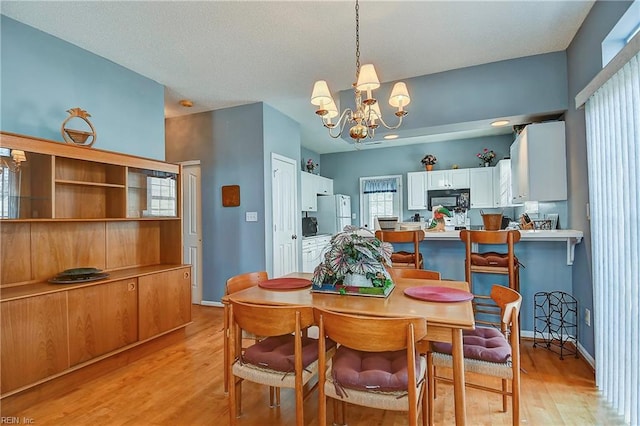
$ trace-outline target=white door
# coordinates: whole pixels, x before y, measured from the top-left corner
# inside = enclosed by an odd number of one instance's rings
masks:
[[[183,163],[182,176],[183,212],[183,263],[192,265],[192,303],[196,304],[200,304],[202,300],[202,245],[201,212],[201,194],[200,161]]]
[[[296,161],[276,154],[272,154],[272,206],[273,228],[273,277],[279,277],[298,270],[298,246],[297,237],[298,211],[297,204],[297,170]]]

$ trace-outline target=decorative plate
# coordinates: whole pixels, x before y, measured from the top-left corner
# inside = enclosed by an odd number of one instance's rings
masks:
[[[68,276],[70,277],[73,276],[83,275],[98,274],[102,272],[102,270],[96,268],[90,267],[82,267],[80,268],[76,268],[64,270],[56,275],[57,277]]]
[[[473,299],[473,294],[467,291],[447,287],[435,286],[419,286],[415,287],[410,287],[404,290],[404,294],[408,296],[416,299],[434,302],[453,302],[468,301]]]
[[[89,274],[70,276],[65,276],[57,275],[47,281],[54,284],[69,284],[90,282],[95,281],[109,277],[109,273],[96,273],[94,274]]]

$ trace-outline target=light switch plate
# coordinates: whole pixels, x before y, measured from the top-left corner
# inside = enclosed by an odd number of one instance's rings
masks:
[[[246,212],[246,221],[249,222],[257,222],[258,220],[258,213],[256,212]]]

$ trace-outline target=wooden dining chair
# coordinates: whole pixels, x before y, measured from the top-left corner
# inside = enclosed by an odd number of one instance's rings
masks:
[[[379,230],[374,234],[380,241],[392,243],[413,243],[414,247],[414,252],[403,251],[399,251],[392,253],[391,258],[392,263],[391,267],[396,268],[409,268],[420,269],[424,266],[423,257],[419,249],[419,243],[423,240],[425,235],[423,230],[389,231]]]
[[[334,424],[346,424],[346,403],[385,410],[408,411],[409,425],[416,425],[421,406],[422,422],[426,426],[427,416],[426,399],[425,358],[417,353],[415,343],[426,335],[427,324],[425,318],[409,317],[384,317],[353,315],[314,308],[315,321],[319,328],[319,360],[318,387],[319,391],[318,422],[320,426],[326,425],[326,398],[331,397],[334,402]],[[328,340],[339,344],[330,362],[325,353]]]
[[[314,323],[313,308],[309,306],[283,305],[266,305],[243,303],[231,300],[229,304],[229,314],[231,331],[229,350],[229,363],[226,367],[230,378],[229,395],[230,424],[235,424],[236,418],[241,412],[242,381],[246,380],[276,388],[293,388],[295,392],[296,410],[296,425],[302,426],[304,422],[303,409],[303,402],[318,384],[310,387],[305,386],[318,372],[318,340],[303,336],[303,330]],[[243,350],[241,344],[243,330],[265,338]],[[279,400],[274,404],[271,397],[271,407],[279,405]],[[324,345],[327,350],[331,351],[331,345]]]
[[[440,272],[436,271],[421,269],[395,268],[394,267],[390,268],[387,268],[390,274],[392,279],[407,278],[420,279],[441,280],[441,276]]]
[[[226,281],[225,290],[225,295],[229,295],[253,286],[255,286],[264,281],[268,280],[268,273],[265,271],[256,271],[237,275],[230,278]],[[223,357],[225,366],[228,361],[227,359],[229,340],[229,322],[227,305],[224,305],[225,310],[224,315],[224,337],[223,346],[224,353]],[[227,368],[224,368],[224,392],[227,393],[229,385]],[[251,339],[255,342],[259,341],[259,337],[244,332],[243,337],[245,339]]]
[[[488,327],[478,327],[474,330],[463,330],[464,371],[501,378],[501,389],[489,387],[484,381],[482,384],[469,382],[467,377],[466,386],[495,393],[502,394],[502,411],[506,413],[508,404],[507,397],[511,396],[512,404],[512,425],[520,425],[520,366],[519,325],[518,321],[522,298],[520,294],[514,290],[504,286],[494,285],[491,291],[491,297],[500,309],[500,328]],[[431,351],[427,353],[427,374],[429,382],[429,425],[433,421],[436,381],[453,382],[448,378],[438,376],[436,367],[445,367],[452,368],[452,347],[450,343],[431,342]]]

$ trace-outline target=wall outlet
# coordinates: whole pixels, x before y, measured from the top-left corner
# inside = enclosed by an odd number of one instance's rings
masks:
[[[591,326],[591,313],[589,309],[587,308],[585,308],[584,313],[584,319],[585,323],[587,326]]]

